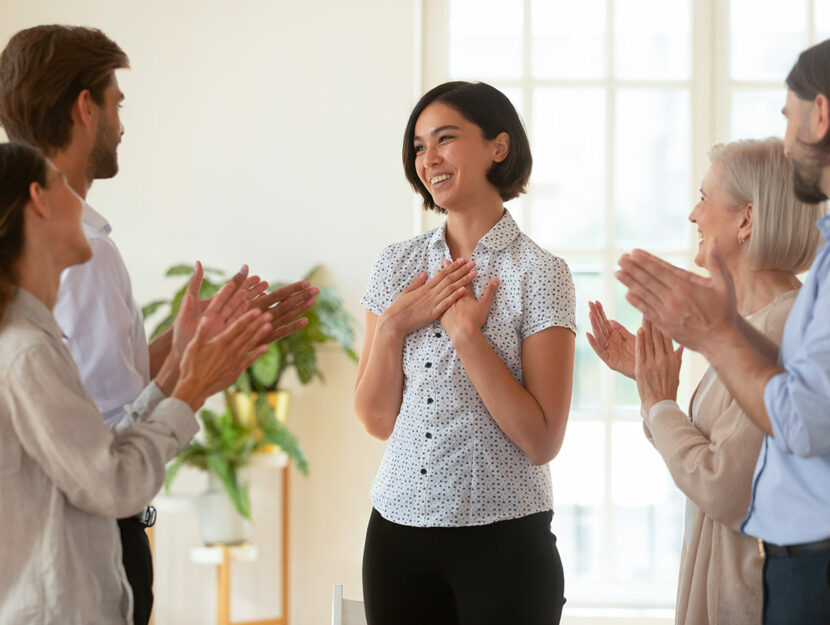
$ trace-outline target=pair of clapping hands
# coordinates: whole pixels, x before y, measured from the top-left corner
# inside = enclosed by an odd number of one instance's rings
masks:
[[[167,395],[186,401],[195,412],[209,396],[229,386],[248,367],[267,350],[269,344],[298,330],[308,324],[308,318],[299,317],[313,306],[319,289],[313,287],[306,281],[299,281],[267,293],[268,283],[255,276],[249,276],[246,265],[213,296],[204,300],[198,299],[204,270],[198,261],[173,325],[170,352],[156,379],[157,384]]]
[[[644,317],[642,325],[635,336],[617,321],[608,319],[600,302],[589,302],[589,317],[593,333],[586,333],[589,343],[594,351],[608,367],[636,381],[643,408],[648,413],[652,406],[662,400],[671,400],[676,401],[683,347],[681,346],[675,350],[671,340]]]
[[[476,300],[470,286],[476,275],[475,262],[458,259],[452,262],[445,260],[442,268],[430,279],[425,271],[419,275],[395,300],[381,316],[383,323],[397,335],[402,337],[440,318],[443,327],[453,341],[462,337],[469,337],[478,332],[486,322],[499,282],[496,277],[489,281],[481,298]]]
[[[700,276],[672,265],[643,250],[636,250],[621,257],[617,277],[628,289],[626,299],[644,315],[643,325],[635,337],[616,321],[608,320],[599,302],[589,303],[589,313],[593,334],[588,334],[589,343],[598,356],[612,369],[636,380],[643,405],[647,411],[657,402],[667,399],[676,400],[682,348],[673,349],[672,340],[702,353],[711,360],[710,353],[726,342],[725,337],[736,330],[738,316],[734,281],[717,244],[713,242],[707,253],[704,266],[710,273],[710,277]]]

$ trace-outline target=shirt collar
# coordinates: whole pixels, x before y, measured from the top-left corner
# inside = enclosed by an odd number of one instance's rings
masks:
[[[112,229],[109,223],[101,214],[96,211],[85,201],[83,202],[82,222],[91,228],[107,235],[111,233]]]
[[[62,339],[63,335],[52,313],[41,300],[29,292],[21,288],[17,288],[15,296],[10,304],[9,309],[14,311],[18,314],[37,327],[51,335],[58,340]]]
[[[519,228],[507,209],[505,208],[501,219],[479,240],[479,245],[483,245],[492,251],[500,251],[507,247],[520,233]],[[446,247],[446,233],[447,221],[445,220],[441,227],[436,228],[429,242],[430,247],[443,243]]]

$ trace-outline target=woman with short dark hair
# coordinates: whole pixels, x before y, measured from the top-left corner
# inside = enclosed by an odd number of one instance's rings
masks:
[[[523,235],[502,203],[525,191],[532,165],[528,139],[514,107],[502,93],[485,83],[452,82],[440,85],[423,96],[411,113],[404,136],[403,163],[407,177],[426,207],[447,214],[445,225],[380,251],[362,302],[366,307],[366,336],[356,384],[354,409],[369,434],[390,441],[372,491],[373,505],[364,552],[364,594],[368,624],[558,624],[564,600],[562,568],[551,527],[552,499],[549,463],[561,447],[570,406],[574,352],[574,286],[568,266]]]
[[[157,376],[130,407],[128,416],[134,423],[116,435],[104,425],[101,414],[83,384],[52,313],[63,269],[88,261],[92,253],[81,226],[82,203],[61,173],[34,148],[15,143],[0,144],[0,372],[0,528],[0,623],[36,623],[44,625],[132,623],[132,596],[121,560],[121,544],[116,518],[134,515],[160,490],[167,462],[188,444],[199,428],[193,414],[210,395],[226,387],[267,348],[258,346],[271,328],[269,314],[248,310],[247,293],[230,283],[215,296],[195,329],[190,322],[194,295],[187,294],[173,331],[186,347],[181,354],[174,348]]]

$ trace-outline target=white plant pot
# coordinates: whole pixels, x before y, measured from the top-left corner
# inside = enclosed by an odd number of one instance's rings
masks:
[[[240,544],[250,540],[250,523],[238,513],[219,478],[215,474],[208,472],[208,490],[200,495],[198,501],[198,511],[200,535],[204,543],[209,545],[218,544]]]

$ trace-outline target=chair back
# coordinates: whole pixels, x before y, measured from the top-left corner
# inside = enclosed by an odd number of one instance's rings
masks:
[[[332,594],[332,625],[365,625],[367,624],[363,602],[358,600],[343,599],[343,584],[334,584]]]

